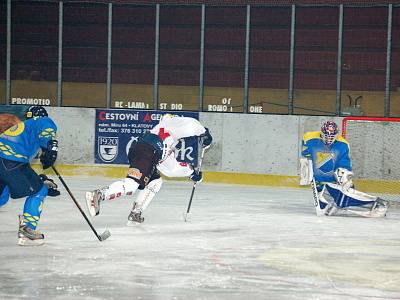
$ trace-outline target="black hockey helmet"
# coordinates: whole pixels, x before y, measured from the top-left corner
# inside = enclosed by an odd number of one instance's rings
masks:
[[[27,120],[35,117],[47,117],[48,115],[47,111],[46,110],[43,106],[35,105],[31,105],[27,110],[25,115]]]

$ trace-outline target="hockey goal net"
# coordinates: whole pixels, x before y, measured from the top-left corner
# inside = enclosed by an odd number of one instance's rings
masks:
[[[350,145],[350,155],[352,160],[355,186],[358,190],[380,196],[385,199],[398,202],[400,199],[400,118],[380,118],[358,117],[345,117],[342,122],[342,134],[348,141]]]

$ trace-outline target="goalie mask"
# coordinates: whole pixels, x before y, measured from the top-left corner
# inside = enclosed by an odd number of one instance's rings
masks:
[[[338,127],[336,123],[332,121],[326,121],[321,128],[321,136],[322,140],[326,145],[330,145],[335,142],[336,139],[338,134]]]

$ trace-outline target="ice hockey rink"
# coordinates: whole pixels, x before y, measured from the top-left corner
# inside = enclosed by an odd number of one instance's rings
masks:
[[[162,189],[147,209],[144,224],[128,228],[125,223],[132,204],[132,198],[124,198],[103,204],[100,216],[90,220],[100,234],[108,227],[112,237],[100,243],[59,181],[54,177],[62,192],[62,196],[46,199],[39,229],[46,235],[46,245],[38,247],[22,247],[17,245],[17,214],[22,211],[24,199],[12,200],[0,210],[2,229],[0,233],[0,299],[221,299],[400,299],[400,209],[390,210],[386,219],[368,219],[356,217],[315,217],[310,190],[201,183],[197,185],[188,222],[184,221],[183,214],[186,210],[192,188],[192,182],[165,181]],[[64,177],[65,180],[85,211],[84,192],[111,183],[113,179],[98,177]]]

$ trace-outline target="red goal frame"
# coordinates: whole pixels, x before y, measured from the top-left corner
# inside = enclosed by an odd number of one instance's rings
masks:
[[[395,118],[375,117],[357,117],[353,116],[355,117],[346,117],[342,119],[342,135],[345,139],[346,138],[347,128],[347,122],[350,121],[358,121],[356,120],[371,122],[400,122],[400,118]]]

